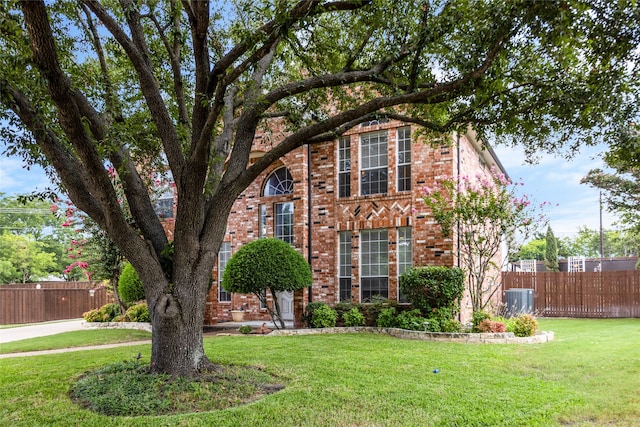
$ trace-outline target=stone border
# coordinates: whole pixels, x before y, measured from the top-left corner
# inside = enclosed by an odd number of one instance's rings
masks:
[[[398,338],[427,341],[470,343],[509,344],[535,344],[548,342],[554,340],[554,333],[551,331],[541,331],[530,337],[516,337],[512,332],[496,333],[445,333],[414,331],[395,328],[361,327],[336,327],[332,328],[324,328],[285,330],[274,330],[268,336],[285,336],[346,333],[369,333],[393,336]]]
[[[152,332],[152,327],[150,323],[138,322],[88,322],[84,321],[86,322],[82,322],[82,328],[87,329],[132,329],[145,331]]]

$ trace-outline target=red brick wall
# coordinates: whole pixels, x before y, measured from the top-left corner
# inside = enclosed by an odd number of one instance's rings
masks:
[[[230,214],[225,241],[230,242],[232,255],[244,244],[259,237],[259,206],[264,205],[267,212],[266,237],[274,236],[274,204],[289,201],[294,203],[294,247],[307,258],[309,253],[309,199],[311,204],[311,262],[313,274],[312,300],[335,304],[339,298],[338,271],[338,231],[352,231],[352,301],[359,302],[359,239],[361,230],[387,228],[389,239],[389,298],[396,299],[398,295],[396,245],[398,227],[412,227],[412,265],[457,265],[455,237],[445,239],[421,198],[425,186],[432,187],[441,179],[458,175],[458,166],[463,176],[490,172],[472,139],[463,136],[459,139],[446,140],[434,145],[420,141],[412,144],[412,191],[396,192],[396,129],[404,124],[391,122],[363,128],[357,127],[345,134],[351,137],[351,198],[338,198],[337,142],[330,142],[297,149],[283,157],[257,178],[236,201]],[[359,133],[388,129],[388,192],[383,195],[359,196]],[[251,295],[232,294],[232,302],[217,302],[218,296],[217,268],[214,268],[214,284],[209,295],[205,313],[205,323],[210,324],[230,320],[230,310],[243,306],[246,320],[269,320],[267,312],[260,308],[257,298]],[[294,180],[294,193],[289,195],[262,197],[262,188],[270,173],[283,166],[287,167]],[[283,130],[276,124],[272,131],[258,136],[254,148],[254,158],[268,150],[283,137]],[[308,290],[297,291],[294,298],[296,322],[300,326],[302,312],[309,299]],[[309,170],[307,160],[311,156],[311,199],[308,193]],[[468,308],[468,296],[462,303],[463,310]],[[464,321],[470,313],[463,313]]]

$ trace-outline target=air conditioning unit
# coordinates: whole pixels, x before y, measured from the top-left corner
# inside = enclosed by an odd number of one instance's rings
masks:
[[[504,301],[506,306],[506,317],[512,317],[525,313],[530,314],[534,314],[534,289],[510,289],[505,291],[505,297]]]

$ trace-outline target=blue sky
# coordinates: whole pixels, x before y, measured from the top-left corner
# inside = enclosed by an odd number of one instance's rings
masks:
[[[560,156],[542,155],[538,163],[533,165],[525,163],[525,158],[522,149],[499,146],[494,148],[501,162],[514,182],[521,180],[526,184],[520,188],[523,193],[529,195],[536,203],[550,202],[544,209],[556,237],[568,237],[575,234],[582,225],[594,229],[599,230],[599,191],[585,184],[580,184],[580,180],[587,174],[590,169],[598,168],[605,169],[604,164],[600,157],[606,150],[606,144],[592,147],[582,147],[579,154],[568,160]],[[606,206],[603,206],[603,228],[608,229],[615,228],[616,216],[606,211]]]
[[[580,154],[568,161],[563,158],[548,155],[541,158],[538,164],[532,165],[525,164],[522,150],[498,146],[494,149],[513,181],[523,181],[525,185],[519,189],[537,203],[550,202],[545,209],[554,233],[558,237],[567,237],[576,233],[579,227],[585,225],[592,229],[599,229],[599,194],[597,190],[580,183],[580,179],[592,168],[602,167],[602,161],[596,157],[604,150],[605,146],[583,147]],[[51,185],[41,169],[37,168],[28,171],[24,169],[20,159],[0,156],[0,192],[8,194],[20,194],[45,189]],[[603,215],[603,228],[611,228],[616,218],[604,210]]]

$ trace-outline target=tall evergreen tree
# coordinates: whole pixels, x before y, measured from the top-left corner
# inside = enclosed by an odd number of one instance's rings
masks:
[[[548,225],[546,235],[545,263],[547,271],[555,272],[559,271],[558,254],[558,244],[550,225]]]

